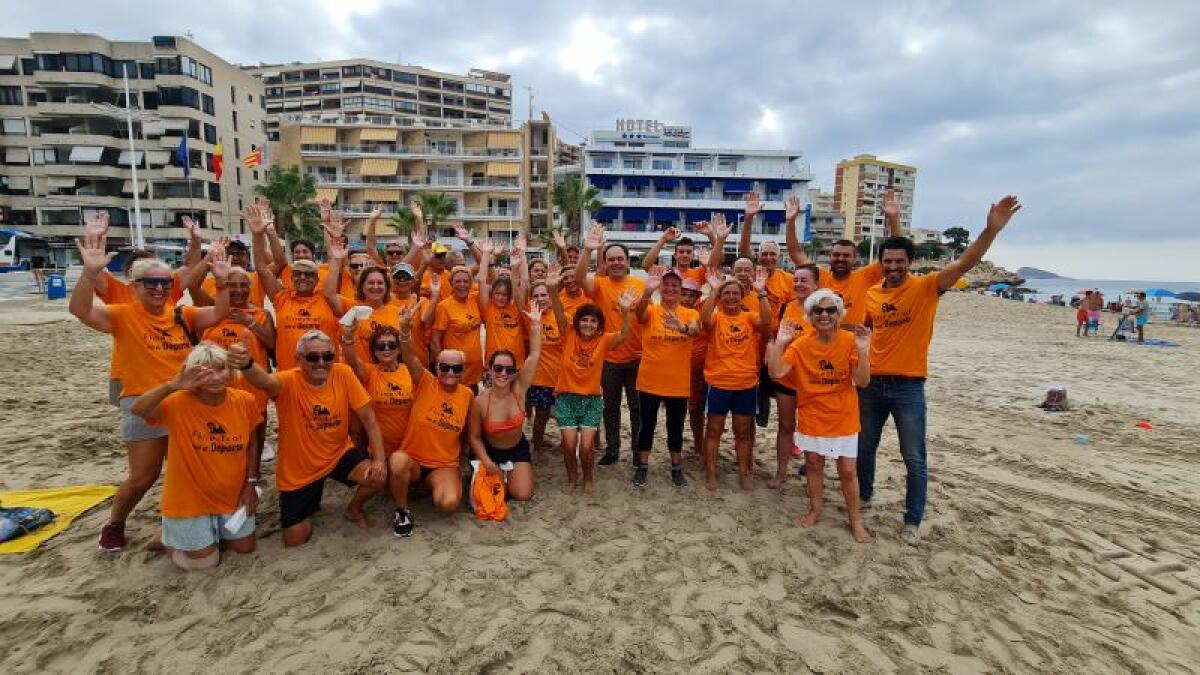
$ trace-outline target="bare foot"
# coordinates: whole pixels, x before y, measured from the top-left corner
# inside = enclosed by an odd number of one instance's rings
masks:
[[[161,528],[150,541],[145,546],[145,550],[155,552],[161,552],[166,550],[161,540]]]
[[[752,478],[748,475],[739,475],[739,485],[743,491],[752,491],[753,487]]]
[[[853,537],[856,542],[863,544],[867,544],[872,543],[873,539],[865,528],[861,523],[851,523],[850,528]]]
[[[582,490],[584,494],[589,495],[594,494],[594,483],[589,480],[585,480],[582,484]]]
[[[798,522],[800,526],[805,528],[813,526],[818,520],[820,516],[820,512],[811,510],[798,519]]]
[[[360,508],[355,509],[347,508],[344,513],[344,517],[351,522],[352,522],[362,529],[370,529],[373,525],[372,521],[367,516],[364,511]]]
[[[579,482],[577,478],[568,476],[566,483],[566,491],[571,492],[575,490],[578,486]]]
[[[786,473],[781,475],[777,475],[773,478],[769,479],[766,484],[769,489],[777,489],[781,487],[787,481],[787,477]]]

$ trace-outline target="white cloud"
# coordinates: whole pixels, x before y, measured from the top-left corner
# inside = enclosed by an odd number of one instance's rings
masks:
[[[584,17],[575,21],[568,30],[566,43],[557,50],[555,61],[559,68],[573,74],[586,84],[597,86],[604,84],[606,74],[622,62],[622,41],[615,33],[610,22],[600,22],[590,17]]]

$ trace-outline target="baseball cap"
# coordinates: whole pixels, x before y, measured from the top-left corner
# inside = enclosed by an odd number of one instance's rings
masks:
[[[682,280],[682,289],[695,292],[701,292],[701,287],[699,283],[695,280],[691,278],[687,278]]]
[[[682,280],[683,276],[680,271],[674,268],[669,268],[663,272],[663,277],[670,275]]]
[[[411,279],[415,279],[415,271],[412,265],[407,263],[402,262],[393,266],[391,270],[392,277],[395,277],[401,274],[406,274]]]
[[[434,242],[432,245],[432,250],[434,254],[443,254],[448,253],[450,249],[442,243],[438,242]]]
[[[292,268],[297,269],[302,269],[313,272],[319,272],[319,266],[314,261],[305,259],[296,260],[291,263]]]
[[[236,248],[245,251],[250,250],[246,243],[240,240],[236,239],[232,239],[229,243],[227,249],[234,249]]]

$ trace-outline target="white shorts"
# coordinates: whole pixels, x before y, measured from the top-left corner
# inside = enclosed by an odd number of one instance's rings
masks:
[[[794,436],[794,444],[803,452],[811,452],[829,458],[857,458],[858,442],[858,433],[842,436],[831,437],[817,436],[810,436],[796,432]]]

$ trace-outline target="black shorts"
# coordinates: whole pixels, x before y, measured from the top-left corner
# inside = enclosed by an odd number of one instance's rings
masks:
[[[770,377],[767,367],[763,366],[760,371],[760,381],[759,388],[766,393],[773,396],[777,394],[781,394],[794,397],[796,396],[796,391],[777,382]]]
[[[483,443],[488,456],[494,462],[499,465],[505,462],[531,462],[531,455],[530,444],[526,436],[523,433],[517,444],[507,449],[500,449],[493,446],[484,438]]]
[[[280,491],[280,516],[282,528],[287,528],[300,523],[319,512],[326,479],[331,478],[349,487],[355,487],[356,483],[349,478],[350,473],[362,462],[371,460],[367,453],[357,448],[351,448],[344,453],[330,473],[298,489],[289,491]]]

